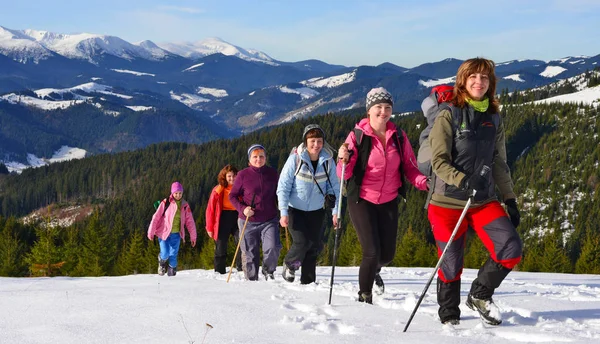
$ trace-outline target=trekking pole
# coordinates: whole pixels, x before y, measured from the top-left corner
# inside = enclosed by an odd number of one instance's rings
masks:
[[[243,226],[235,253],[232,262],[226,283],[228,283],[231,275],[240,246],[241,243],[243,239],[244,234],[249,218],[247,215]],[[255,195],[254,193],[251,204],[251,208],[254,208],[254,201]]]
[[[439,269],[442,263],[446,253],[448,249],[451,245],[466,214],[472,201],[476,194],[476,190],[473,190],[471,195],[470,195],[466,204],[451,235],[446,246],[445,247],[421,295],[417,303],[408,320],[403,332],[406,332],[412,320],[424,297],[435,275]],[[483,177],[489,172],[490,168],[484,165],[481,171],[480,175]]]
[[[287,227],[283,228],[285,229],[285,236],[286,244],[286,248],[289,252],[290,247],[288,231],[288,228]]]
[[[338,201],[337,218],[337,225],[335,231],[334,250],[333,255],[332,268],[330,282],[329,300],[328,302],[329,306],[331,303],[333,283],[334,281],[334,275],[335,267],[337,259],[339,239],[341,230],[341,222],[342,194],[344,182],[344,177],[346,165],[346,162],[343,162],[341,176],[339,196],[337,200]]]

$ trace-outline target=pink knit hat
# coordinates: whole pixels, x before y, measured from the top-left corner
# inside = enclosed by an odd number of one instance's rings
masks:
[[[175,193],[176,192],[183,192],[183,187],[180,182],[175,181],[177,182],[173,182],[171,186],[171,194]]]

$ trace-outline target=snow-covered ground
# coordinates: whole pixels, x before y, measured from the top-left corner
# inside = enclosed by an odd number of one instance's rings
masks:
[[[299,82],[302,84],[309,87],[314,87],[318,88],[321,87],[325,87],[330,88],[340,86],[340,85],[354,81],[356,78],[356,74],[357,70],[354,71],[335,76],[332,76],[327,78],[319,77]]]
[[[66,146],[62,146],[59,150],[55,151],[52,157],[48,159],[39,158],[33,154],[28,154],[27,158],[28,164],[24,164],[16,162],[4,162],[9,172],[14,172],[21,173],[23,169],[34,167],[38,167],[46,165],[57,162],[68,161],[74,159],[81,159],[85,157],[88,152],[82,149]]]
[[[532,102],[536,104],[543,103],[551,103],[555,102],[564,103],[579,103],[596,106],[600,104],[600,86],[596,86],[591,88],[584,88],[583,90],[572,93],[556,96]]]
[[[414,343],[418,344],[443,343],[589,343],[600,343],[600,276],[513,272],[496,292],[495,301],[503,310],[504,322],[499,326],[484,325],[476,313],[463,306],[468,290],[477,271],[467,269],[462,276],[462,323],[457,326],[441,325],[437,315],[435,285],[431,286],[406,333],[402,332],[431,272],[432,268],[383,268],[382,275],[387,287],[384,295],[374,295],[374,306],[357,302],[357,267],[337,267],[331,306],[328,306],[330,267],[317,267],[317,283],[308,285],[284,282],[279,266],[274,281],[245,282],[241,273],[233,272],[230,282],[226,283],[227,276],[204,270],[181,271],[174,277],[152,275],[88,278],[0,278],[0,342],[7,343],[286,343],[345,343]]]
[[[418,81],[419,84],[428,88],[431,87],[443,84],[451,84],[455,83],[455,76],[434,80],[429,80],[425,81],[421,80]]]

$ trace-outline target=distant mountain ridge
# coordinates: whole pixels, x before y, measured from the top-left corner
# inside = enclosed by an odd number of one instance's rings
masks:
[[[38,30],[12,30],[0,26],[0,110],[4,112],[0,136],[7,140],[0,144],[0,159],[8,154],[24,162],[28,153],[46,157],[64,145],[85,149],[93,154],[138,148],[147,143],[177,140],[189,142],[205,142],[207,138],[229,137],[316,114],[351,110],[362,111],[365,95],[371,87],[385,86],[394,95],[394,112],[418,111],[422,99],[434,84],[451,83],[461,60],[451,58],[407,68],[387,62],[379,65],[350,67],[330,64],[317,60],[290,62],[277,61],[264,52],[242,48],[215,38],[188,43],[156,43],[149,41],[130,43],[116,36],[93,34],[61,34]],[[535,88],[578,75],[599,66],[600,54],[592,57],[578,56],[549,61],[533,60],[515,60],[497,63],[498,91],[505,89],[511,91]],[[82,127],[72,126],[70,137],[86,137],[79,134],[89,126],[103,128],[110,123],[118,126],[105,132],[113,132],[107,137],[96,136],[97,143],[68,139],[46,127],[49,119],[65,115],[76,119],[79,113],[95,113],[87,119],[94,123],[77,122]],[[152,115],[170,113],[170,123],[175,127],[158,132],[159,125]],[[39,133],[39,129],[47,133],[48,144],[43,146],[26,144],[35,140],[26,133]],[[200,131],[183,129],[184,135],[177,134],[183,127],[177,125],[178,117],[193,128],[203,128],[201,136],[196,136]],[[7,128],[17,126],[25,137],[15,137]],[[17,117],[19,113],[36,113],[26,119]],[[142,127],[141,122],[156,124]]]

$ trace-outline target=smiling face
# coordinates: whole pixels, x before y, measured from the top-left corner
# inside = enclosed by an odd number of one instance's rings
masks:
[[[174,192],[173,195],[174,199],[178,201],[181,200],[182,196],[183,193],[180,191],[176,192]]]
[[[456,82],[454,87],[455,105],[461,107],[465,106],[468,99],[477,100],[489,99],[494,111],[498,111],[497,107],[499,102],[495,99],[496,87],[495,65],[493,61],[483,58],[473,58],[462,63],[458,69],[456,77]]]
[[[392,105],[385,103],[379,103],[370,107],[367,113],[370,123],[372,127],[379,127],[387,123],[391,117],[392,113]]]
[[[252,151],[250,156],[249,163],[251,166],[259,168],[265,165],[266,163],[266,154],[264,150],[262,149],[256,149]]]
[[[229,186],[232,186],[235,180],[236,176],[237,175],[233,172],[228,172],[226,175],[226,180]]]
[[[478,73],[473,73],[468,76],[466,83],[466,89],[471,99],[476,100],[483,100],[489,88],[490,82],[488,74]]]
[[[318,157],[319,154],[323,147],[324,143],[324,142],[323,138],[319,138],[315,137],[316,138],[308,138],[306,142],[306,148],[308,152],[311,157]]]

